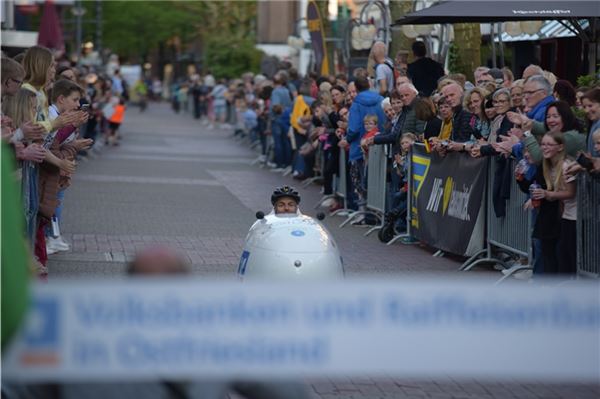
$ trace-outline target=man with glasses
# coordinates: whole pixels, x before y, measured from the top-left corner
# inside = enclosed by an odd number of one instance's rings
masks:
[[[14,60],[10,58],[2,57],[1,62],[2,95],[3,97],[7,95],[14,96],[22,85],[25,74],[23,67],[19,63]]]
[[[15,96],[23,83],[25,72],[21,64],[11,58],[1,57],[1,72],[2,86],[1,91],[3,100],[8,96]],[[2,118],[2,124],[3,128],[8,128],[13,132],[9,135],[11,143],[17,145],[25,140],[31,141],[41,139],[46,132],[43,126],[32,121],[25,122],[20,127],[12,126],[13,121],[3,115]]]
[[[544,122],[547,106],[556,99],[552,95],[552,86],[548,80],[541,75],[534,75],[529,77],[525,83],[523,93],[525,104],[526,105],[525,109],[528,118],[540,122]]]

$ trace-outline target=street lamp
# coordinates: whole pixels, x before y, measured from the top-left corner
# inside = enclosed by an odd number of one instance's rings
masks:
[[[82,18],[86,11],[81,5],[81,3],[79,0],[75,2],[75,6],[71,8],[71,12],[76,18],[76,42],[77,60],[77,64],[80,64],[81,55],[82,39]]]

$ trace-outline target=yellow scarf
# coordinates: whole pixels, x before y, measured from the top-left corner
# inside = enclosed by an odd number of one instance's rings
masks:
[[[449,140],[452,132],[453,126],[453,119],[449,117],[449,120],[445,121],[442,122],[442,126],[440,130],[440,133],[438,137],[442,140]]]

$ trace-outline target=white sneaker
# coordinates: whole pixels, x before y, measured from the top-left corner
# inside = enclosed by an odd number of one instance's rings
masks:
[[[531,270],[522,270],[513,274],[512,276],[517,279],[522,280],[527,280],[531,279],[533,271]]]
[[[54,237],[49,237],[47,241],[47,247],[51,248],[52,249],[56,252],[61,251],[69,251],[70,249],[70,245],[63,241],[61,237],[53,238]]]
[[[58,251],[57,249],[51,246],[47,243],[46,246],[47,255],[51,255],[57,253]]]
[[[59,236],[58,238],[57,236],[57,247],[59,250],[68,251],[71,249],[70,244],[67,243],[62,237],[63,236]]]
[[[333,205],[336,201],[335,198],[329,198],[325,200],[321,203],[322,208],[323,207],[329,207]]]

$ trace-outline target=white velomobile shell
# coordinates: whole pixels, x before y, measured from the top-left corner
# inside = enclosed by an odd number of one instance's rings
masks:
[[[342,278],[344,273],[343,265],[337,245],[331,235],[319,222],[308,216],[301,214],[299,211],[295,214],[276,215],[272,212],[253,224],[246,238],[244,249],[239,263],[238,274],[242,279],[274,279],[297,280],[329,279]]]

